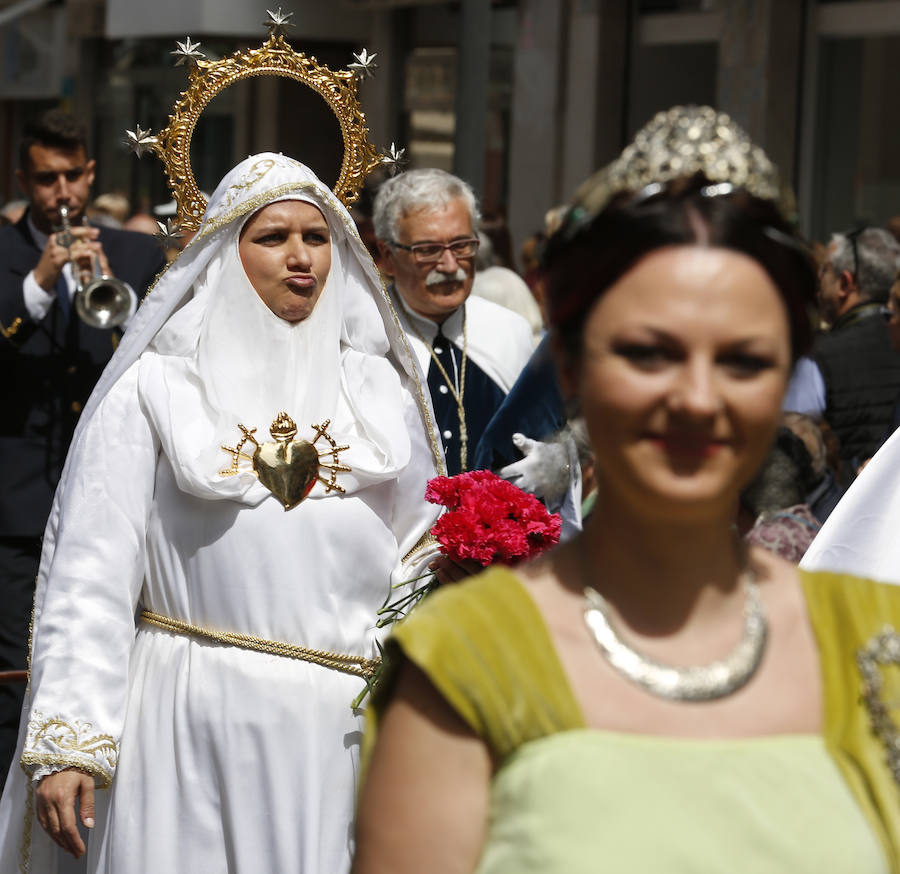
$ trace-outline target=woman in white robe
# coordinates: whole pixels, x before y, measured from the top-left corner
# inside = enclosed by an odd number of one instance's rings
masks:
[[[87,845],[87,871],[120,874],[198,872],[338,874],[348,869],[361,714],[350,707],[365,681],[342,670],[202,636],[229,632],[316,650],[345,655],[351,671],[376,653],[374,621],[390,585],[417,576],[431,556],[416,545],[434,519],[435,509],[423,501],[424,484],[441,466],[428,400],[389,300],[346,210],[306,166],[277,154],[248,157],[215,190],[195,240],[156,283],[83,413],[48,523],[35,601],[30,680],[20,732],[21,769],[12,768],[0,806],[0,872],[54,872],[58,848],[34,817],[55,815],[38,789],[42,778],[68,768],[90,775],[100,789]],[[331,268],[309,317],[289,323],[269,308],[241,265],[241,229],[267,203],[298,200],[314,205],[326,222]],[[316,437],[313,425],[326,425],[329,436],[314,441],[324,463],[338,463],[334,475],[324,466],[305,501],[285,511],[298,494],[270,493],[264,463],[293,450],[266,433],[282,410],[296,423],[297,439]],[[252,469],[254,442],[261,448]]]

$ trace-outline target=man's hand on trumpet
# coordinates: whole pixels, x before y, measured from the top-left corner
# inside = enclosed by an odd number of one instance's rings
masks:
[[[100,234],[96,228],[82,227],[72,231],[75,238],[69,250],[78,288],[82,288],[89,283],[98,275],[113,276],[101,243],[95,238]],[[93,232],[91,236],[76,235],[76,231],[88,231]]]
[[[73,226],[65,232],[71,240],[70,248],[61,244],[66,241],[63,232],[54,233],[49,236],[47,244],[38,263],[34,269],[34,278],[41,287],[49,293],[53,292],[65,263],[72,260],[74,269],[80,271],[80,277],[89,279],[94,273],[93,256],[97,257],[101,271],[105,273],[109,270],[106,256],[98,240],[99,232],[97,228],[86,226]]]

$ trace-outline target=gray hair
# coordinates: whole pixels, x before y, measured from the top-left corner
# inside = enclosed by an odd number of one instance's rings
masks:
[[[840,233],[832,235],[833,250],[830,259],[830,263],[835,272],[839,274],[845,271],[855,275],[856,285],[863,299],[874,302],[885,303],[888,299],[890,289],[895,280],[900,262],[900,244],[887,230],[880,228],[866,228],[855,235],[856,250],[858,255],[858,264],[854,261],[853,244],[848,234]]]
[[[479,248],[475,260],[475,267],[477,272],[483,271],[495,265],[494,247],[491,239],[482,231],[476,232],[480,242]]]
[[[473,231],[477,232],[481,217],[473,190],[465,181],[445,171],[433,167],[407,171],[385,181],[380,187],[374,200],[373,219],[376,238],[382,241],[397,240],[397,225],[400,218],[412,212],[437,210],[445,207],[453,200],[460,199],[465,202],[471,218]]]

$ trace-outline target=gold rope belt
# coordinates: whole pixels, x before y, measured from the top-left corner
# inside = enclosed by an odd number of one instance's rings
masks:
[[[369,680],[373,678],[380,664],[380,658],[367,658],[360,656],[317,650],[282,642],[269,640],[250,635],[233,632],[220,632],[210,630],[143,609],[140,616],[143,621],[169,631],[201,638],[250,650],[313,663]]]

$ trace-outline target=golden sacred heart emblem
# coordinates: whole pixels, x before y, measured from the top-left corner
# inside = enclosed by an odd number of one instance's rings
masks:
[[[325,485],[326,491],[345,491],[336,481],[337,472],[352,470],[339,462],[337,454],[350,446],[339,446],[327,432],[330,419],[319,425],[311,425],[316,434],[312,441],[296,440],[297,426],[288,414],[281,411],[269,429],[274,442],[259,443],[255,437],[256,430],[239,425],[243,435],[236,447],[221,446],[223,450],[232,455],[232,466],[219,472],[224,476],[231,476],[249,469],[240,465],[241,460],[250,462],[250,469],[288,511],[304,500],[318,481]],[[319,450],[314,444],[323,437],[331,448]],[[251,456],[242,450],[248,441],[256,447]],[[321,475],[321,468],[326,468],[329,474],[328,480]],[[331,462],[322,460],[331,455]]]
[[[319,461],[318,452],[312,444],[304,439],[260,444],[253,454],[253,467],[261,483],[267,487],[282,503],[287,511],[298,504],[309,494],[317,479],[319,471]]]

